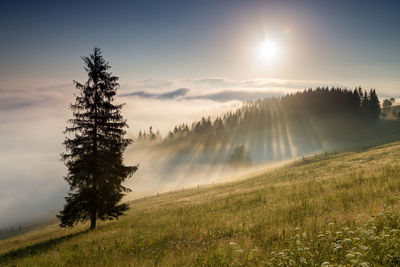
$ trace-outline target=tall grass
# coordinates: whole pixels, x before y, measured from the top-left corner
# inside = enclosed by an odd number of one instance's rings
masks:
[[[83,230],[88,226],[82,225],[70,230],[64,230],[51,226],[0,242],[0,264],[51,266],[60,265],[106,266],[125,265],[161,266],[206,265],[216,266],[233,265],[291,265],[296,266],[346,264],[352,266],[395,265],[399,263],[399,231],[400,222],[398,208],[400,188],[400,143],[394,143],[359,153],[340,154],[303,163],[293,167],[271,171],[240,181],[203,188],[171,193],[134,201],[128,214],[118,221],[101,223],[97,230],[88,232]]]

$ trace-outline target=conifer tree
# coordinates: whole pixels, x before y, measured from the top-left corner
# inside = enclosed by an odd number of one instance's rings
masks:
[[[369,95],[369,101],[368,103],[370,116],[372,120],[376,120],[375,121],[379,119],[379,116],[381,112],[381,109],[379,99],[376,93],[375,89],[371,89]]]
[[[66,137],[64,143],[67,152],[61,155],[68,169],[68,173],[65,178],[70,187],[64,208],[57,217],[61,220],[61,227],[70,227],[79,222],[90,220],[90,228],[95,229],[97,219],[103,220],[117,218],[128,209],[128,205],[120,203],[122,198],[130,190],[121,184],[137,170],[137,166],[124,166],[123,161],[123,153],[125,149],[133,140],[124,138],[127,126],[126,120],[122,118],[121,111],[123,105],[117,105],[113,104],[118,86],[118,77],[112,76],[108,62],[104,59],[99,48],[94,48],[93,53],[87,57],[83,57],[88,78],[87,82],[83,84],[74,81],[75,87],[79,90],[74,103],[69,106],[73,112],[73,119],[68,121],[70,125],[65,131]]]

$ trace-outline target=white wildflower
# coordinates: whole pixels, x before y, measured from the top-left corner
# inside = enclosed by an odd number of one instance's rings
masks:
[[[354,258],[356,256],[354,254],[350,252],[351,253],[346,254],[346,258],[349,259],[349,260]]]
[[[343,244],[344,243],[348,244],[352,242],[352,240],[348,238],[346,238],[343,240]]]
[[[334,248],[334,252],[336,252],[342,248],[342,247],[343,246],[339,245]]]

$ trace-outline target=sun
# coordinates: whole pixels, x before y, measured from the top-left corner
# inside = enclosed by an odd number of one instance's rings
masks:
[[[279,53],[279,49],[276,43],[270,40],[266,40],[260,44],[258,48],[259,51],[258,51],[260,59],[264,61],[270,62],[275,59],[278,55]]]

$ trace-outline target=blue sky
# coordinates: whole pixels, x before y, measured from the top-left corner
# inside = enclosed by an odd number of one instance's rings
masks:
[[[380,86],[392,92],[399,82],[398,73],[400,66],[400,15],[400,1],[357,1],[348,1],[129,1],[2,1],[0,21],[1,32],[0,53],[1,60],[0,88],[41,86],[64,83],[76,79],[84,78],[80,56],[87,55],[95,45],[101,47],[112,65],[114,71],[125,82],[149,79],[220,77],[235,79],[270,78],[296,80],[327,80],[350,86],[357,83],[374,86]],[[253,49],[266,38],[276,41],[282,51],[281,55],[272,66],[263,66],[254,60]],[[285,28],[290,28],[290,33],[284,34]]]

